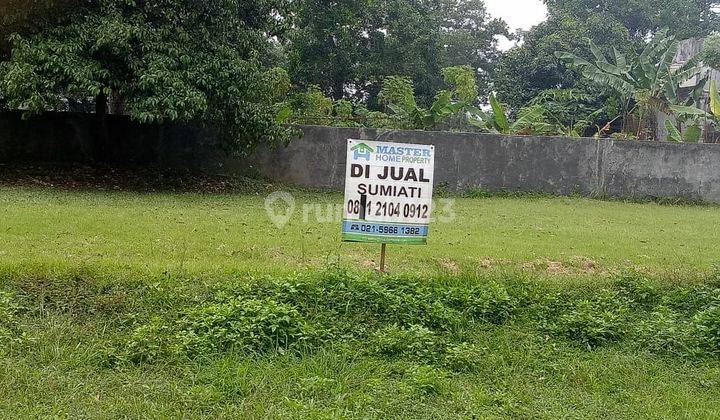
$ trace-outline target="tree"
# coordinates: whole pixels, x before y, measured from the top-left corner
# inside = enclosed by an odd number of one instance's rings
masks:
[[[566,13],[572,13],[582,21],[587,21],[594,16],[602,16],[609,21],[614,21],[620,23],[626,28],[633,39],[644,39],[663,28],[669,28],[670,32],[679,39],[684,39],[696,36],[703,36],[715,30],[720,22],[717,13],[714,9],[719,3],[715,0],[545,0],[551,15]]]
[[[10,51],[10,46],[8,42],[9,36],[14,33],[23,33],[34,30],[48,24],[56,24],[68,18],[71,13],[80,9],[86,4],[81,0],[4,0],[0,5],[0,60],[8,58]]]
[[[293,80],[304,86],[317,85],[327,94],[336,99],[353,96],[367,101],[371,107],[378,108],[377,97],[384,78],[393,75],[407,76],[413,81],[419,103],[426,106],[432,103],[434,94],[445,84],[440,74],[443,67],[469,64],[474,70],[481,90],[487,91],[488,75],[498,54],[496,35],[508,33],[504,22],[488,17],[482,0],[340,0],[332,2],[317,0],[301,0],[298,5],[296,28],[292,33],[289,48],[290,70]]]
[[[646,139],[650,132],[645,128],[649,119],[655,120],[657,113],[674,114],[678,117],[705,114],[695,107],[705,86],[706,78],[698,77],[692,90],[692,94],[685,98],[680,94],[681,86],[686,87],[686,82],[700,74],[700,68],[696,60],[691,60],[680,69],[674,70],[670,67],[678,50],[679,43],[674,36],[667,36],[667,30],[662,30],[648,43],[639,55],[628,57],[614,48],[612,61],[608,59],[596,44],[589,40],[589,49],[594,57],[592,62],[568,52],[559,51],[555,53],[556,57],[579,69],[584,77],[597,84],[606,86],[616,92],[626,106],[623,115],[627,120],[628,115],[633,114],[639,122],[637,136]]]
[[[125,113],[143,123],[161,123],[166,121],[197,122],[216,128],[237,152],[247,152],[262,139],[277,140],[284,138],[287,130],[276,123],[276,103],[287,87],[287,77],[282,71],[264,66],[261,58],[271,48],[270,39],[282,29],[282,14],[287,5],[284,0],[224,0],[213,2],[199,2],[183,0],[160,0],[152,2],[135,2],[123,0],[95,0],[91,6],[73,15],[69,22],[58,25],[45,25],[31,33],[12,35],[12,59],[0,64],[0,92],[12,107],[35,113],[62,108],[66,101],[94,98],[101,124],[105,112]],[[107,149],[100,136],[96,157],[101,157]]]
[[[557,14],[522,35],[523,43],[506,52],[500,60],[493,75],[493,79],[498,98],[514,109],[519,109],[544,90],[572,88],[583,89],[587,87],[576,71],[570,69],[553,55],[555,51],[568,51],[582,56],[587,50],[587,39],[591,39],[607,53],[611,52],[612,46],[616,46],[624,51],[628,50],[629,38],[627,29],[616,22],[604,22],[597,16],[590,18],[592,22],[582,21],[571,14]]]
[[[622,53],[640,52],[644,47],[646,39],[662,28],[666,28],[680,39],[695,36],[705,36],[718,26],[718,15],[712,8],[716,1],[699,0],[547,0],[548,20],[522,34],[523,43],[507,52],[501,59],[493,76],[498,98],[517,109],[546,89],[569,88],[585,89],[587,83],[577,71],[568,67],[553,56],[555,51],[568,51],[588,60],[593,58],[588,50],[586,40],[591,39],[605,55],[612,55],[614,46]]]

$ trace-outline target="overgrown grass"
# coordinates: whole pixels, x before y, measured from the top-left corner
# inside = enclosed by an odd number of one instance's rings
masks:
[[[176,279],[187,287],[152,285],[124,281],[102,282],[72,278],[11,280],[3,286],[3,310],[11,315],[0,358],[0,414],[28,416],[68,414],[72,416],[233,416],[466,417],[473,415],[519,417],[597,416],[603,413],[618,417],[714,417],[720,397],[719,331],[720,284],[714,275],[689,285],[628,272],[599,287],[585,286],[570,290],[557,283],[543,283],[537,278],[511,274],[476,277],[384,277],[335,269],[274,278],[227,278],[213,284],[192,284],[192,279]]]
[[[338,243],[338,223],[302,223],[302,213],[280,232],[265,219],[262,196],[218,196],[112,193],[84,193],[7,189],[0,192],[0,214],[4,216],[0,244],[0,417],[243,417],[304,418],[312,417],[429,418],[507,417],[716,418],[720,399],[720,276],[712,267],[717,207],[666,206],[545,197],[458,199],[456,224],[433,224],[432,245],[420,248],[390,247],[391,274],[383,277],[372,270],[373,247]],[[338,195],[297,193],[297,202],[336,202]]]

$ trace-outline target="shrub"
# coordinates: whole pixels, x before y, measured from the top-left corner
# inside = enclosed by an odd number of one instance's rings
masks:
[[[576,340],[591,348],[618,340],[625,334],[623,310],[619,308],[615,310],[604,308],[600,304],[586,300],[582,300],[567,312],[560,315],[553,329],[558,334],[572,340]]]
[[[6,292],[0,291],[0,350],[7,346],[22,341],[23,335],[18,326],[18,314],[22,308],[15,300],[12,294]]]
[[[720,305],[720,289],[706,285],[693,285],[689,286],[685,286],[673,289],[662,296],[661,300],[661,304],[680,312],[696,312],[708,307]]]
[[[720,33],[716,32],[706,38],[704,42],[703,50],[701,56],[705,64],[715,69],[720,69]]]
[[[111,364],[123,361],[129,361],[135,363],[154,363],[164,358],[174,356],[176,353],[177,347],[172,339],[172,328],[163,320],[159,318],[153,318],[151,322],[135,329],[124,347],[124,351],[119,352],[114,349],[110,350],[110,354]]]
[[[700,348],[708,353],[716,355],[720,354],[720,306],[712,306],[698,313],[693,319],[696,331],[696,337]]]
[[[691,355],[693,351],[691,323],[687,319],[683,319],[679,314],[666,307],[659,307],[645,319],[638,321],[636,329],[637,339],[640,346],[654,353],[666,353],[681,356]]]
[[[629,302],[641,306],[648,307],[654,305],[658,300],[660,295],[652,280],[640,273],[634,272],[625,272],[615,280],[615,287],[618,289],[620,296]]]
[[[192,310],[179,321],[176,336],[182,350],[190,354],[214,352],[231,349],[252,352],[261,352],[273,349],[285,349],[299,341],[307,338],[309,330],[304,320],[296,309],[286,304],[282,304],[269,299],[260,300],[256,299],[235,298],[225,303],[215,304],[196,310]]]
[[[407,381],[412,389],[422,396],[427,397],[442,395],[448,392],[447,377],[445,373],[433,366],[422,365],[420,366],[415,366],[406,373],[407,377]]]
[[[185,315],[175,322],[157,318],[135,330],[126,344],[124,352],[115,355],[116,359],[134,362],[154,362],[162,358],[179,356],[188,357],[231,350],[249,353],[255,353],[277,350],[283,351],[311,336],[310,328],[294,307],[267,299],[247,299],[240,297],[226,301],[187,311]]]
[[[443,366],[455,372],[471,372],[475,371],[479,360],[482,356],[476,346],[468,343],[462,343],[460,344],[448,346],[445,351],[445,356],[443,362]]]
[[[423,361],[429,363],[434,363],[440,358],[445,348],[444,340],[429,329],[422,326],[414,325],[406,329],[394,325],[385,328],[375,333],[371,340],[372,343],[371,348],[373,353],[384,356],[393,357],[405,357]]]
[[[494,282],[493,282],[470,288],[452,288],[446,292],[446,299],[450,305],[460,310],[477,319],[499,324],[508,319],[513,313],[517,304],[516,300],[510,295],[505,287]]]

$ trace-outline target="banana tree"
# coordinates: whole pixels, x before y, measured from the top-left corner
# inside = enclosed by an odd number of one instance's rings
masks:
[[[546,114],[546,110],[540,105],[533,105],[519,109],[517,118],[513,121],[511,121],[502,103],[498,101],[495,95],[491,93],[489,100],[491,108],[489,112],[485,112],[478,109],[469,110],[467,117],[468,122],[472,125],[485,131],[498,134],[535,135],[557,135],[564,134],[561,126],[549,122]]]
[[[672,69],[673,60],[678,50],[679,42],[672,36],[668,36],[667,31],[663,30],[658,33],[645,47],[638,56],[629,57],[613,48],[613,62],[611,62],[593,42],[589,41],[590,51],[596,60],[592,62],[568,52],[557,51],[555,56],[581,71],[583,76],[599,84],[608,86],[618,94],[626,105],[623,115],[623,131],[627,125],[628,116],[634,114],[640,122],[637,135],[641,137],[646,134],[643,129],[643,123],[657,112],[661,112],[666,115],[673,115],[677,106],[692,106],[698,103],[705,85],[707,78],[701,75],[698,58],[691,60],[677,70]],[[684,101],[680,94],[681,86],[690,88],[691,93]]]
[[[716,119],[720,119],[720,96],[718,93],[718,89],[716,81],[712,79],[710,86],[710,112]]]

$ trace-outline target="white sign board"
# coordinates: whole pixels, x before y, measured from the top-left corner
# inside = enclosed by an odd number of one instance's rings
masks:
[[[354,242],[392,243],[407,244],[426,244],[432,208],[432,200],[435,150],[433,145],[424,145],[380,142],[349,139],[347,146],[347,154],[343,230],[343,240]]]

